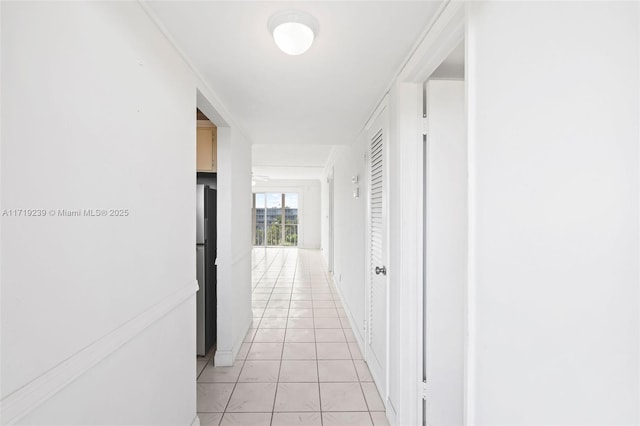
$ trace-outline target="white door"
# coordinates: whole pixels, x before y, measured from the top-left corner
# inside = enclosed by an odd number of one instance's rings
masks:
[[[328,264],[329,270],[332,274],[334,271],[334,187],[333,170],[331,176],[328,183],[329,189],[329,210],[328,214],[329,230],[329,249]]]
[[[388,127],[387,122],[387,108],[383,107],[367,131],[369,166],[369,210],[368,243],[369,247],[368,306],[368,321],[366,359],[377,386],[382,396],[386,400],[386,381],[388,337],[388,284],[386,267],[387,263],[387,192],[386,188]]]
[[[428,130],[426,148],[425,174],[426,238],[425,263],[426,268],[425,305],[426,324],[424,337],[426,362],[425,373],[427,385],[425,414],[427,425],[463,425],[464,383],[464,331],[465,293],[467,262],[467,156],[465,100],[464,81],[433,80],[427,83],[427,110]]]

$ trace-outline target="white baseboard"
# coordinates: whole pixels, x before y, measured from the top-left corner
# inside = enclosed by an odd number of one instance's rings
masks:
[[[197,282],[193,281],[183,287],[140,314],[132,318],[117,328],[27,384],[4,398],[0,402],[0,416],[3,424],[13,424],[66,387],[111,354],[187,300],[195,295],[198,288]]]
[[[214,357],[214,366],[232,366],[235,358],[232,350],[216,350]]]
[[[200,420],[198,415],[196,415],[192,422],[190,426],[200,426]]]
[[[357,322],[352,313],[349,307],[346,303],[340,287],[336,281],[334,276],[332,274],[332,280],[340,298],[341,303],[347,315],[348,320],[355,338],[360,350],[364,357],[366,353],[365,350],[365,345],[364,338],[361,333],[359,328],[356,326]]]
[[[246,322],[245,320],[245,325],[241,329],[245,331],[241,333],[240,332],[240,336],[236,342],[231,350],[216,350],[214,357],[214,365],[219,366],[232,366],[235,361],[237,356],[244,341],[244,338],[250,327],[253,320],[251,316]]]
[[[386,414],[388,422],[389,420],[390,425],[394,426],[397,425],[397,414],[395,410],[395,408],[387,398],[387,400],[385,405],[386,407]]]

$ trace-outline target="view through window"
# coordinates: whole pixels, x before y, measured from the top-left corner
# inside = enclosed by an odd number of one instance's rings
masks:
[[[297,246],[298,242],[298,193],[253,193],[254,219],[253,241],[255,246]]]

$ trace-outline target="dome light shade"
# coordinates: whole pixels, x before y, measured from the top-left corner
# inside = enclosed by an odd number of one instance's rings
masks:
[[[317,21],[310,15],[303,12],[295,11],[284,11],[274,15],[269,19],[268,26],[269,30],[272,34],[276,45],[284,52],[290,55],[299,55],[305,52],[311,47],[318,28]]]
[[[292,22],[281,24],[274,29],[273,35],[276,45],[284,52],[290,55],[299,55],[307,51],[313,42],[314,36],[313,32],[310,28],[303,24]]]

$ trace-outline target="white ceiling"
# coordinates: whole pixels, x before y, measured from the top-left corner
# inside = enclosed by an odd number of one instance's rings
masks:
[[[273,180],[318,180],[322,178],[324,167],[318,167],[278,166],[252,166],[252,177],[259,182],[269,182]]]
[[[296,166],[319,167],[324,167],[332,149],[331,145],[311,145],[289,144],[267,145],[257,144],[252,146],[253,166]]]
[[[150,1],[146,3],[181,49],[206,80],[233,117],[246,132],[254,144],[298,145],[334,145],[351,143],[382,96],[385,89],[399,69],[438,8],[441,1],[299,1],[295,2],[241,1]],[[306,11],[319,20],[319,33],[311,49],[301,56],[287,56],[276,47],[267,29],[267,20],[277,11],[291,8]]]
[[[252,168],[254,175],[262,178],[275,179],[320,179],[325,166],[333,148],[333,145],[285,144],[254,144],[252,147]]]

